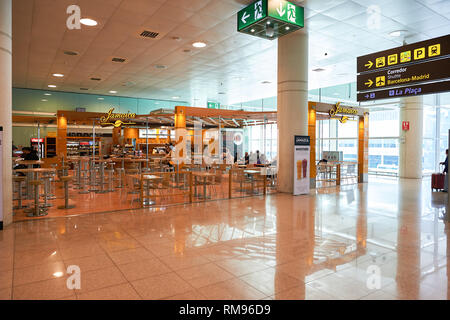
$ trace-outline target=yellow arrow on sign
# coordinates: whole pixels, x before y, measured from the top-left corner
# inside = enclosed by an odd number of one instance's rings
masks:
[[[369,78],[368,82],[365,83],[365,85],[368,85],[366,86],[371,87],[373,83],[374,82],[370,79]]]
[[[373,62],[372,61],[368,61],[368,63],[364,65],[370,69],[373,65]]]

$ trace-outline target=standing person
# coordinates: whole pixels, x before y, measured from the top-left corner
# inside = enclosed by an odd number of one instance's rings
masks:
[[[249,163],[249,161],[250,157],[248,152],[245,152],[244,161],[245,159],[245,165],[248,165]]]
[[[444,160],[446,161],[439,163],[444,165],[444,169],[443,172],[445,175],[449,175],[448,174],[448,148],[446,151],[446,159]],[[444,192],[448,192],[448,184],[447,180],[449,178],[446,176],[445,179],[445,181]]]

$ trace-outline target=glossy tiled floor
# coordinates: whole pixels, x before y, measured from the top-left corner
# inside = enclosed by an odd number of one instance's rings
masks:
[[[368,184],[322,189],[308,196],[272,195],[265,198],[259,197],[210,202],[152,210],[148,209],[19,222],[0,232],[0,299],[13,299],[446,299],[450,296],[448,260],[448,225],[440,218],[444,213],[444,201],[446,194],[431,193],[428,179],[423,181],[372,178]],[[66,284],[67,268],[72,265],[80,266],[81,274],[81,290],[68,290]]]

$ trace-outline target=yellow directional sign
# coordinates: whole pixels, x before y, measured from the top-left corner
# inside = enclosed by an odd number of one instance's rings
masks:
[[[388,65],[394,65],[398,63],[398,55],[396,54],[391,54],[393,55],[389,55],[388,58]]]
[[[365,82],[365,86],[366,85],[369,87],[371,87],[373,83],[374,82],[370,79],[369,78],[367,82]]]
[[[376,85],[377,87],[384,86],[385,86],[385,76],[378,76],[380,77],[376,77]]]
[[[365,68],[366,67],[369,69],[371,69],[373,65],[373,62],[369,60],[367,64],[365,64]]]
[[[428,47],[428,53],[429,57],[437,56],[440,55],[441,51],[440,53],[440,44],[434,44],[436,45],[432,45]]]
[[[421,48],[415,49],[414,52],[414,60],[417,60],[425,58],[425,54],[426,52],[425,47],[423,47]]]
[[[376,67],[379,68],[384,67],[385,65],[385,57],[383,56],[384,57],[380,57],[376,59]]]

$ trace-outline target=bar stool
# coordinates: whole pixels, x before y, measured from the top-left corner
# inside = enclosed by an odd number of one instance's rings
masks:
[[[108,183],[109,189],[106,190],[109,192],[114,192],[114,163],[108,163],[109,168],[106,170],[108,175]]]
[[[90,192],[87,187],[89,184],[89,172],[86,167],[86,170],[83,169],[81,172],[81,183],[79,187],[79,194],[86,194],[90,193]]]
[[[58,206],[58,209],[68,209],[75,208],[75,205],[69,205],[69,192],[68,183],[73,180],[73,176],[63,176],[59,178],[62,183],[63,181],[64,187],[65,196],[64,194],[65,204],[61,206]]]
[[[119,176],[118,182],[119,180],[119,185],[115,188],[123,188],[124,186],[123,180],[125,173],[125,169],[123,168],[117,168],[115,169]]]
[[[26,206],[23,206],[22,203],[22,183],[25,182],[25,176],[13,176],[13,182],[18,184],[18,195],[17,199],[13,199],[15,200],[19,201],[18,202],[17,206],[13,207],[13,210],[26,208]]]
[[[41,177],[41,181],[42,179],[44,183],[44,194],[40,196],[44,198],[44,202],[43,207],[50,207],[54,205],[50,203],[48,203],[49,197],[50,179],[51,178],[50,175],[46,174],[45,174]]]
[[[127,181],[128,187],[132,190],[127,193],[129,194],[136,194],[140,193],[139,188],[140,190],[140,182],[135,178],[131,178],[129,184]],[[139,169],[129,169],[125,171],[127,176],[131,175],[135,175],[139,174]]]
[[[39,202],[39,186],[43,184],[43,180],[33,180],[29,181],[30,185],[34,186],[34,199],[33,210],[26,216],[31,217],[36,217],[43,216],[47,215],[47,208],[44,208],[40,207]]]

